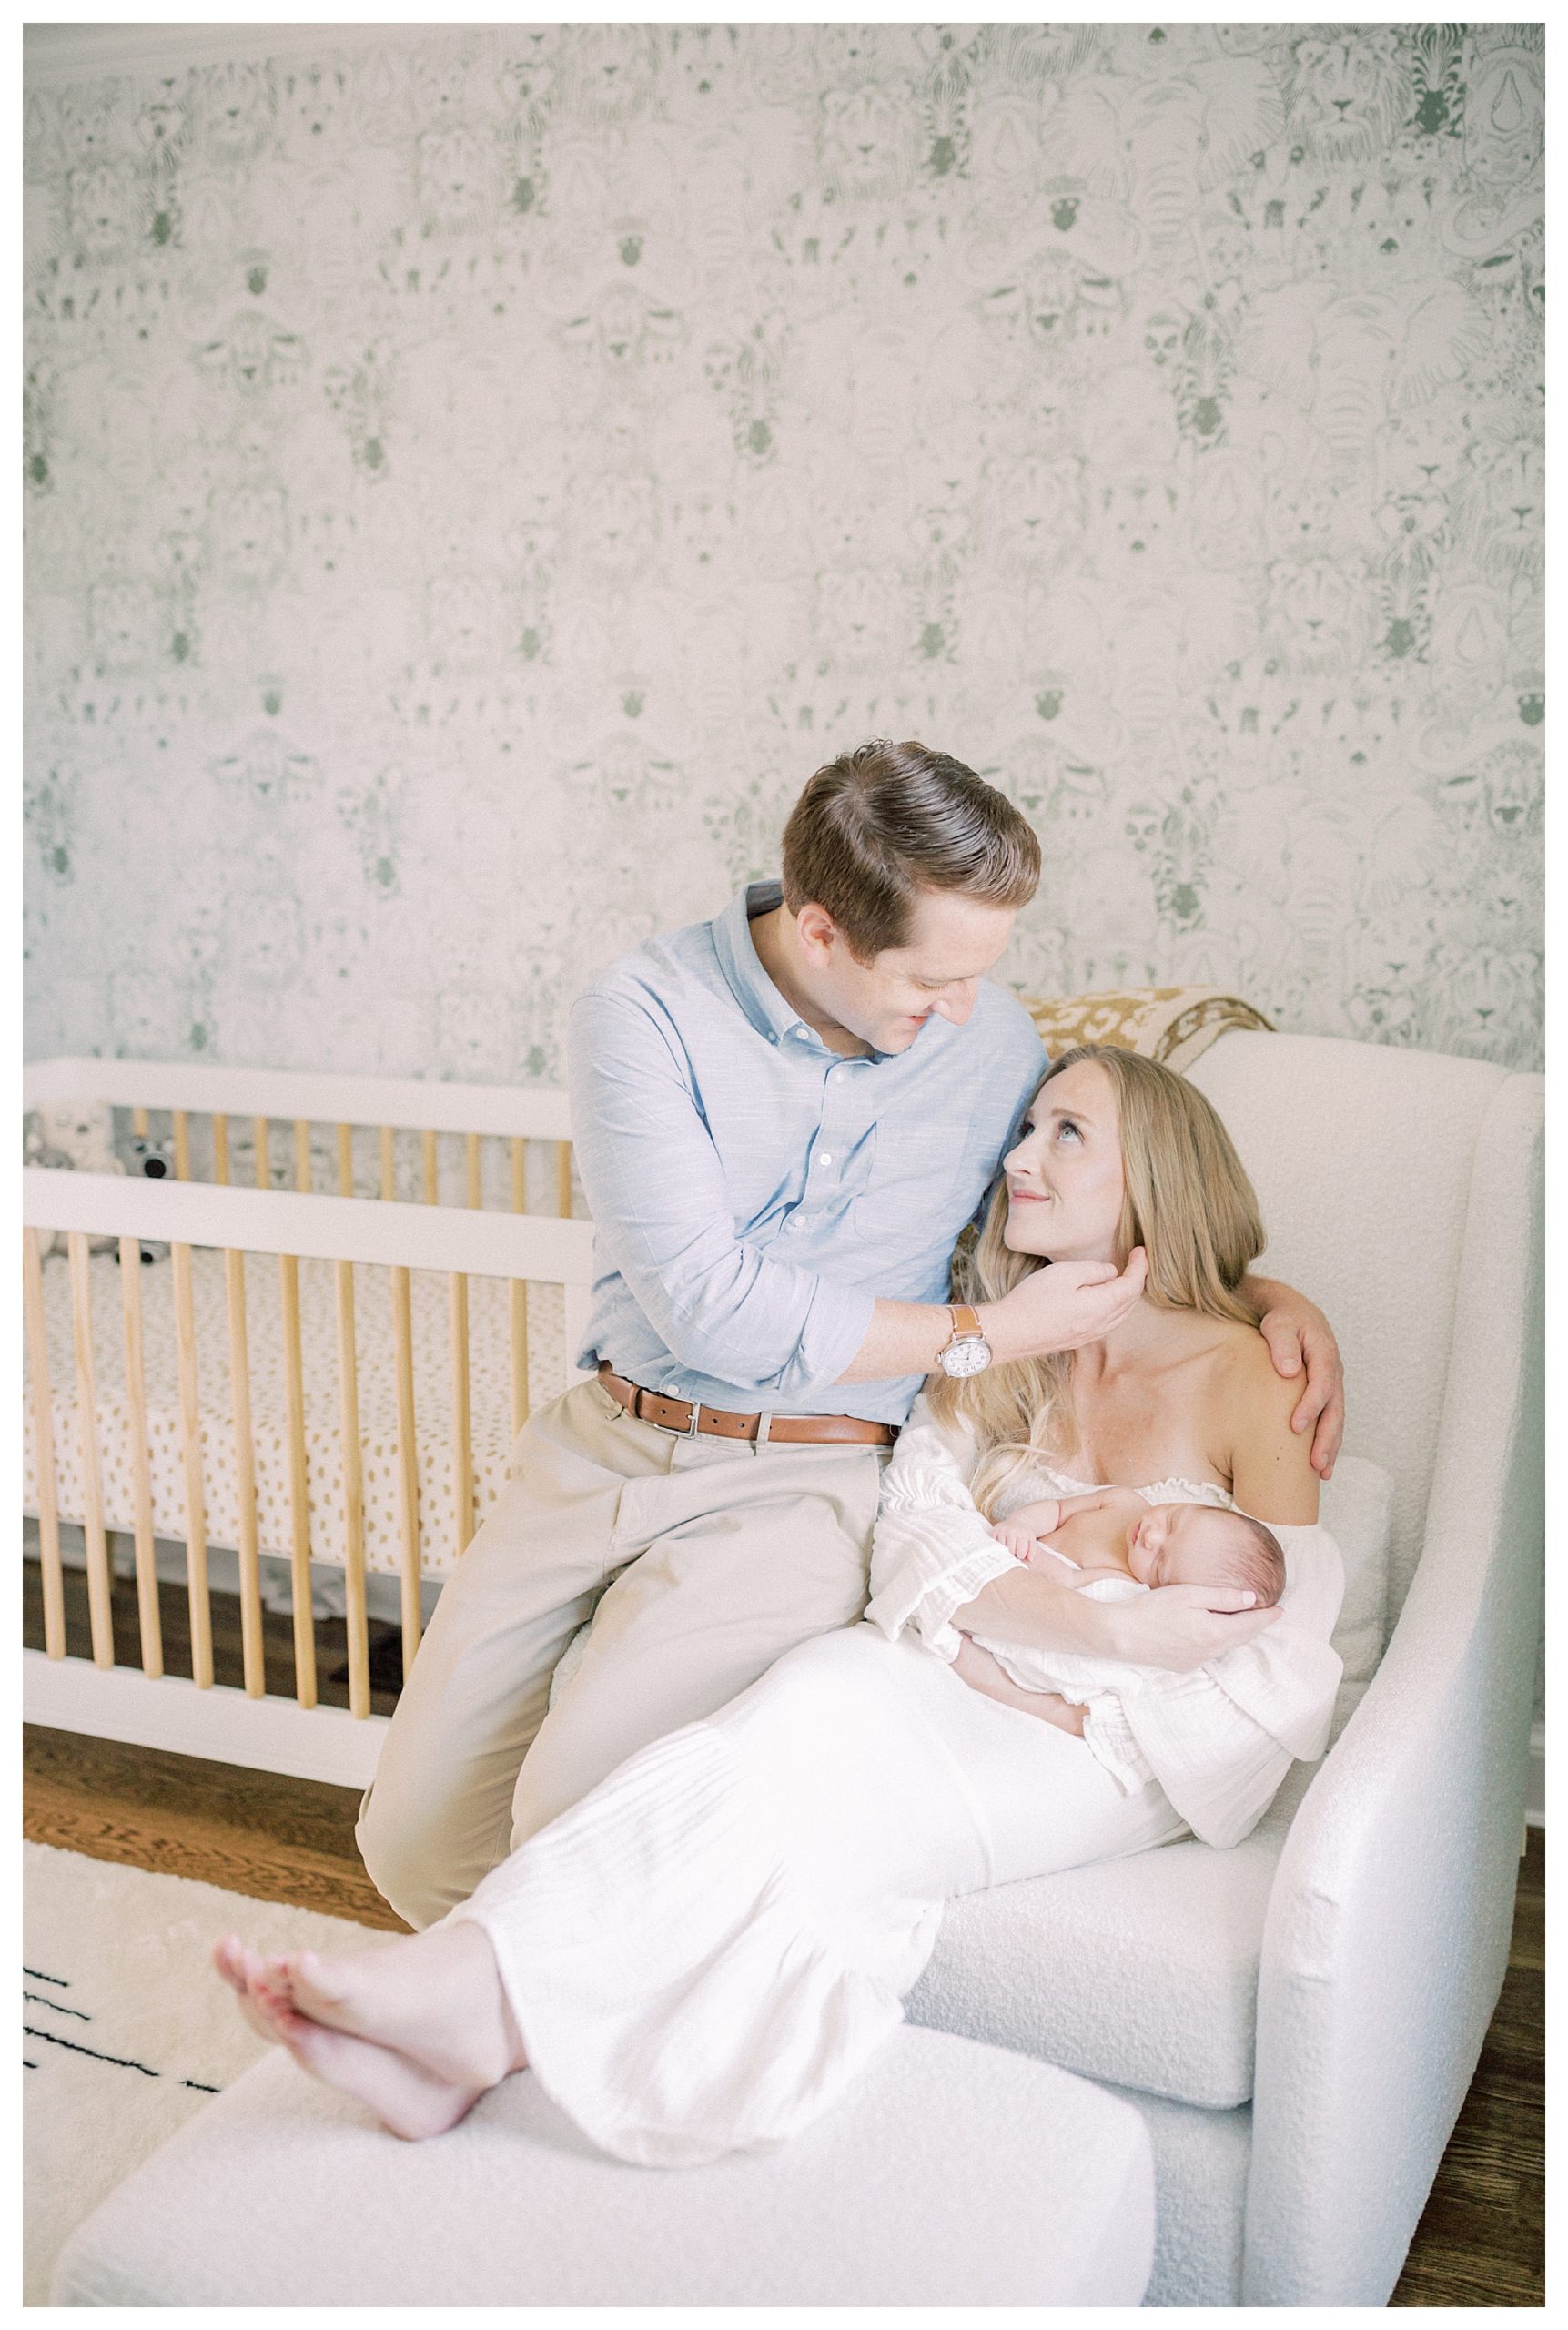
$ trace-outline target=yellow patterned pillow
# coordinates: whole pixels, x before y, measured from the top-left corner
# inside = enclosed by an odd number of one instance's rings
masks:
[[[1248,1002],[1217,988],[1196,986],[1128,989],[1058,998],[1022,998],[1052,1059],[1076,1045],[1093,1042],[1120,1045],[1182,1071],[1194,1063],[1223,1032],[1234,1028],[1270,1030],[1272,1023]]]

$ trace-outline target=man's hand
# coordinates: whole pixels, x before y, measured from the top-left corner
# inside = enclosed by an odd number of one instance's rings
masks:
[[[1189,1672],[1255,1637],[1277,1618],[1277,1607],[1252,1608],[1253,1596],[1245,1590],[1193,1585],[1171,1585],[1154,1589],[1134,1600],[1099,1606],[1098,1615],[1115,1641],[1114,1657],[1177,1672]]]
[[[998,1302],[980,1307],[981,1326],[998,1361],[1075,1350],[1102,1339],[1128,1317],[1142,1295],[1148,1269],[1146,1251],[1137,1246],[1119,1274],[1109,1262],[1063,1261],[1036,1271]]]
[[[1277,1373],[1287,1380],[1305,1373],[1307,1383],[1291,1418],[1291,1429],[1299,1434],[1315,1427],[1310,1455],[1312,1467],[1325,1482],[1330,1479],[1342,1442],[1344,1426],[1343,1367],[1336,1340],[1324,1314],[1304,1296],[1288,1286],[1266,1280],[1248,1280],[1247,1290],[1260,1304],[1259,1327]]]

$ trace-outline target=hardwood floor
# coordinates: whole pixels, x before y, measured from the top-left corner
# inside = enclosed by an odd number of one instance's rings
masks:
[[[1480,2061],[1391,2301],[1395,2305],[1539,2307],[1544,2305],[1544,1830],[1531,1829],[1527,1855],[1522,1859],[1508,1969]]]
[[[405,1930],[366,1878],[352,1839],[358,1801],[354,1791],[29,1727],[25,1728],[24,1833],[35,1840],[398,1930]],[[1544,1832],[1533,1829],[1521,1869],[1508,1974],[1465,2104],[1453,2132],[1391,2303],[1395,2305],[1539,2307],[1543,2305]],[[238,1616],[215,1596],[215,1641],[238,1682]],[[182,1635],[183,1596],[169,1595],[166,1656],[173,1672]],[[288,1651],[288,1620],[278,1621],[280,1667],[272,1687],[284,1686]],[[134,1625],[134,1589],[115,1593],[117,1640],[127,1599]],[[318,1626],[323,1677],[331,1665],[329,1626]],[[85,1597],[71,1594],[73,1626],[85,1619]],[[396,1635],[382,1651],[393,1680]],[[127,1664],[134,1659],[134,1631],[122,1646]],[[378,1693],[378,1710],[393,1702]]]
[[[236,1594],[215,1591],[210,1596],[214,1682],[241,1687],[244,1680],[239,1599]],[[315,1620],[318,1699],[321,1705],[349,1707],[347,1622],[325,1618]],[[166,1673],[188,1677],[192,1673],[189,1601],[184,1586],[164,1579],[158,1585],[159,1620]],[[369,1623],[371,1712],[390,1715],[402,1680],[400,1630],[372,1618]],[[263,1609],[263,1649],[267,1691],[274,1696],[294,1696],[293,1621],[288,1614]],[[142,1664],[135,1579],[116,1575],[112,1582],[111,1609],[116,1665],[137,1667]],[[86,1658],[92,1654],[86,1573],[82,1568],[66,1567],[63,1574],[67,1656]],[[24,1559],[23,1630],[26,1648],[45,1648],[41,1569],[36,1559]]]
[[[254,1898],[289,1904],[398,1931],[409,1930],[376,1891],[359,1862],[353,1834],[359,1798],[353,1790],[28,1726],[24,1727],[24,1834],[29,1839],[104,1859],[185,1877]]]

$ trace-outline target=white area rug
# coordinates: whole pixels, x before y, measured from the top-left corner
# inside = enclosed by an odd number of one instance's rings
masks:
[[[46,2305],[52,2265],[67,2235],[134,2167],[266,2051],[246,2026],[208,1961],[212,1941],[232,1929],[261,1948],[358,1946],[376,1934],[350,1921],[250,1899],[200,1883],[105,1862],[29,1842],[24,1846],[24,2030],[25,2305]]]

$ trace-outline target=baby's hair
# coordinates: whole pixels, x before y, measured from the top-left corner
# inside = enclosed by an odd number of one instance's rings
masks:
[[[1283,1552],[1276,1536],[1264,1524],[1233,1507],[1227,1514],[1247,1532],[1246,1539],[1236,1545],[1233,1560],[1234,1574],[1230,1582],[1242,1590],[1251,1590],[1256,1597],[1255,1607],[1269,1607],[1278,1603],[1284,1590],[1286,1576]]]

